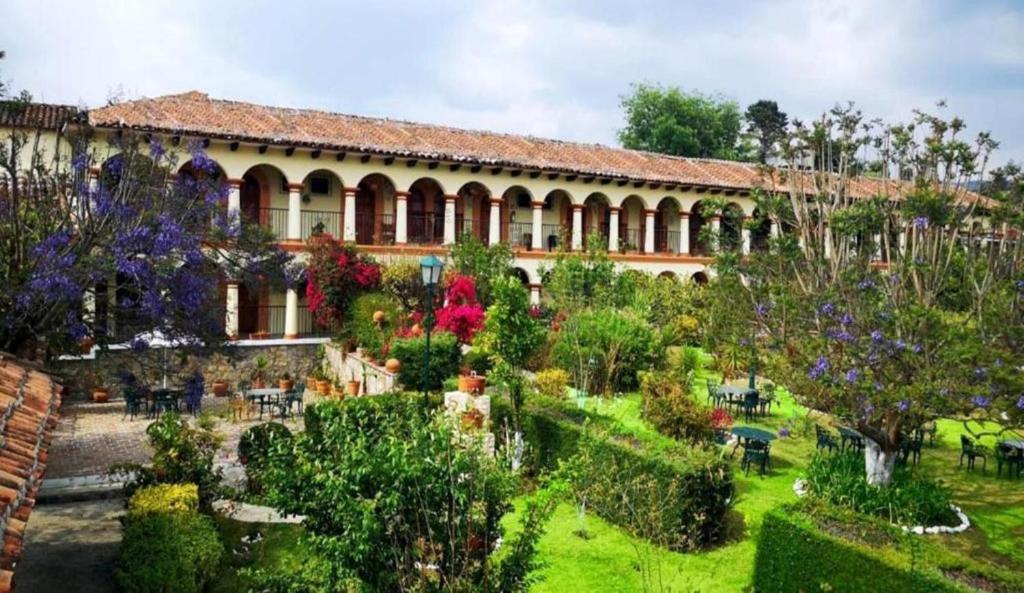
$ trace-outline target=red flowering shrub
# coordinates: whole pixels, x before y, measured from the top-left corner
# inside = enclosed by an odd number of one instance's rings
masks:
[[[309,244],[311,249],[309,263],[307,267],[307,286],[306,291],[307,307],[313,314],[315,321],[322,327],[336,327],[343,321],[349,310],[351,302],[358,294],[377,288],[381,277],[380,266],[370,258],[357,252],[355,246],[338,243],[332,240],[324,240]]]
[[[447,290],[445,306],[435,311],[437,329],[449,331],[458,337],[459,341],[463,343],[470,343],[477,332],[483,328],[485,314],[483,308],[477,301],[475,283],[472,277],[463,275],[455,275],[452,279]]]
[[[714,429],[720,430],[729,428],[733,423],[733,419],[727,410],[720,408],[715,408],[709,414],[711,426]]]

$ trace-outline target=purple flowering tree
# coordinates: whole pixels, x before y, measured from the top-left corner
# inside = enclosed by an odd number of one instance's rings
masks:
[[[61,136],[70,155],[47,148],[56,131],[16,128],[0,141],[0,327],[0,349],[36,359],[76,350],[84,338],[102,346],[151,332],[169,339],[210,349],[222,342],[224,311],[218,287],[225,278],[283,284],[292,267],[291,258],[277,247],[268,231],[254,225],[244,225],[226,210],[226,189],[220,169],[197,142],[172,149],[159,138],[125,135],[107,146],[92,142],[90,130],[73,126],[74,132]],[[4,103],[8,112],[29,106],[24,98]],[[142,350],[147,346],[145,339],[134,339],[131,347]],[[90,179],[89,170],[101,169],[98,179]]]
[[[976,434],[1018,429],[1024,421],[1024,281],[1024,259],[1017,229],[1023,228],[1020,200],[986,200],[961,189],[980,177],[994,142],[984,133],[971,143],[962,139],[964,123],[918,112],[913,124],[892,127],[867,122],[851,107],[837,108],[811,127],[796,123],[783,142],[785,167],[765,170],[765,185],[756,195],[762,215],[789,231],[771,240],[769,250],[746,259],[727,254],[719,260],[719,274],[741,276],[757,328],[758,346],[773,377],[788,385],[802,404],[834,415],[866,436],[865,456],[869,483],[888,485],[902,439],[924,423],[942,417],[962,419]],[[854,186],[878,193],[875,199],[852,198]],[[868,171],[880,180],[864,180]]]

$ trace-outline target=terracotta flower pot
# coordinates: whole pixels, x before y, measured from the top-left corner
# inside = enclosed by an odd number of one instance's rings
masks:
[[[340,385],[332,385],[330,396],[341,400],[345,398],[346,392],[345,388]]]
[[[353,380],[346,383],[345,393],[348,395],[357,396],[360,392],[361,382]]]
[[[228,382],[221,380],[217,380],[212,383],[212,387],[213,393],[215,397],[226,397],[228,390]]]
[[[278,383],[278,387],[283,390],[288,391],[292,390],[294,386],[294,380],[290,379],[279,379]]]
[[[80,342],[81,354],[86,355],[90,353],[92,348],[95,343],[93,338],[87,336],[81,339]]]
[[[385,321],[386,316],[383,310],[378,310],[373,313],[373,323],[379,324]]]
[[[265,331],[259,331],[250,333],[250,339],[255,340],[264,340],[269,338],[269,333]]]
[[[415,337],[419,337],[422,333],[422,329],[420,325],[419,324],[415,324],[411,327],[410,331],[411,335]]]
[[[326,396],[330,394],[331,388],[331,382],[326,380],[316,380],[316,390],[318,394]]]
[[[317,386],[316,387],[317,381],[315,378],[311,377],[307,377],[306,382],[306,388],[309,390],[316,390]]]
[[[385,369],[390,373],[395,374],[400,370],[401,366],[401,362],[395,358],[391,358],[386,361],[385,365]]]
[[[474,375],[460,375],[458,378],[458,389],[464,393],[475,394],[482,394],[486,383],[486,380],[484,376]]]
[[[93,401],[97,403],[105,403],[109,401],[110,396],[109,389],[105,387],[97,387],[93,389],[92,394]]]
[[[262,389],[266,387],[266,383],[264,379],[253,379],[252,382],[252,388],[257,389]]]

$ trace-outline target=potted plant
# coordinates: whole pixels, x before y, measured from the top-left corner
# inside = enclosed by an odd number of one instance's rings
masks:
[[[361,381],[356,379],[354,371],[350,371],[350,378],[346,384],[345,393],[349,395],[356,396],[360,394]],[[364,374],[365,372],[365,362],[364,364]]]
[[[215,397],[223,397],[227,396],[228,388],[229,386],[227,381],[222,379],[217,379],[212,382],[212,390]]]
[[[317,368],[312,375],[315,378],[316,390],[319,395],[326,396],[330,394],[331,388],[331,382],[322,368]]]
[[[278,387],[285,391],[289,391],[293,389],[294,385],[294,381],[291,377],[289,373],[285,372],[286,373],[282,374],[278,381]]]
[[[80,341],[81,354],[86,355],[90,354],[91,350],[95,343],[94,339],[90,336],[84,336]]]
[[[269,366],[269,360],[263,356],[257,356],[254,361],[254,368],[252,378],[251,376],[253,388],[258,389],[264,388],[266,385],[267,370]]]
[[[316,386],[317,380],[314,373],[310,373],[306,378],[305,386],[307,390],[316,391]]]
[[[109,387],[107,385],[107,375],[105,369],[97,369],[93,375],[93,379],[92,398],[95,403],[105,403],[109,401],[110,395]]]
[[[486,383],[486,377],[479,375],[474,370],[464,369],[458,378],[458,390],[466,393],[479,395],[483,393]]]
[[[462,426],[463,430],[481,429],[483,427],[484,415],[479,409],[475,407],[464,412],[461,417]]]
[[[728,431],[733,423],[733,419],[727,410],[720,408],[715,408],[710,413],[710,422],[711,426],[714,431],[714,439],[717,444],[725,444],[728,437]]]
[[[388,372],[393,374],[397,374],[401,367],[401,362],[396,358],[389,358],[385,364],[385,368]]]
[[[339,382],[335,382],[332,386],[330,395],[335,398],[339,400],[343,400],[346,394],[346,390],[344,386]]]

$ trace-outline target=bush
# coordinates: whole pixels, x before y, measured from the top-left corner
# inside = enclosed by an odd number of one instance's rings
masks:
[[[563,323],[551,353],[551,358],[555,365],[571,373],[578,373],[582,363],[592,369],[591,387],[587,390],[595,393],[632,390],[638,386],[638,372],[649,368],[664,356],[659,337],[646,320],[628,310],[593,309],[581,311],[572,315]],[[582,378],[574,376],[574,383],[579,387],[584,388]]]
[[[907,525],[949,525],[957,519],[950,509],[950,493],[948,489],[935,481],[913,475],[905,468],[896,468],[890,487],[879,488],[866,483],[864,455],[849,453],[830,455],[819,452],[815,454],[808,467],[806,479],[811,496],[833,505],[845,507],[857,512],[885,519],[892,523]]]
[[[263,493],[263,473],[274,458],[290,457],[290,447],[292,439],[292,435],[288,428],[282,424],[274,422],[269,422],[251,427],[243,432],[239,440],[238,451],[239,460],[245,467],[247,479],[247,489],[250,493],[259,494]]]
[[[429,376],[427,386],[428,390],[439,390],[442,386],[444,379],[456,374],[459,370],[462,357],[460,344],[454,335],[446,332],[438,332],[431,335]],[[421,390],[424,370],[424,354],[426,341],[425,337],[394,339],[391,348],[390,355],[401,362],[398,378],[400,383],[409,390]]]
[[[491,359],[483,349],[478,347],[474,347],[465,354],[462,364],[464,368],[470,371],[474,371],[479,375],[485,375],[492,369],[493,365]]]
[[[212,520],[195,511],[198,501],[198,488],[194,485],[163,485],[139,489],[131,499],[123,533],[121,551],[114,576],[125,593],[200,593],[215,574],[224,553],[224,549]]]
[[[562,401],[536,396],[523,408],[523,430],[529,453],[523,466],[532,475],[557,470],[561,461],[567,461],[579,452],[582,441],[587,438],[588,460],[581,469],[581,479],[588,483],[588,508],[604,519],[637,536],[671,549],[682,550],[705,546],[721,541],[725,531],[725,515],[734,492],[730,466],[712,449],[680,445],[663,438],[652,439],[639,434],[629,434],[611,419],[581,410]],[[492,416],[497,426],[507,421],[511,413],[507,398],[492,398]]]
[[[709,409],[699,404],[672,375],[666,372],[645,372],[640,375],[642,398],[642,416],[661,433],[672,438],[698,443],[708,443],[713,439],[714,433]]]
[[[401,313],[399,303],[392,296],[379,292],[372,292],[357,297],[353,302],[348,316],[349,320],[343,328],[344,335],[352,340],[373,356],[379,359],[387,355],[390,340],[399,325]],[[384,312],[384,320],[379,324],[374,321],[373,316],[378,311]]]
[[[758,536],[753,588],[759,593],[792,593],[798,591],[831,591],[847,593],[873,593],[881,590],[914,593],[964,593],[978,589],[998,593],[1024,590],[1024,579],[1007,571],[954,555],[920,536],[909,535],[870,517],[824,506],[805,504],[774,509],[766,514]]]
[[[556,368],[543,370],[537,373],[535,381],[538,392],[549,397],[562,398],[566,397],[566,392],[569,382],[569,375],[566,371]]]

